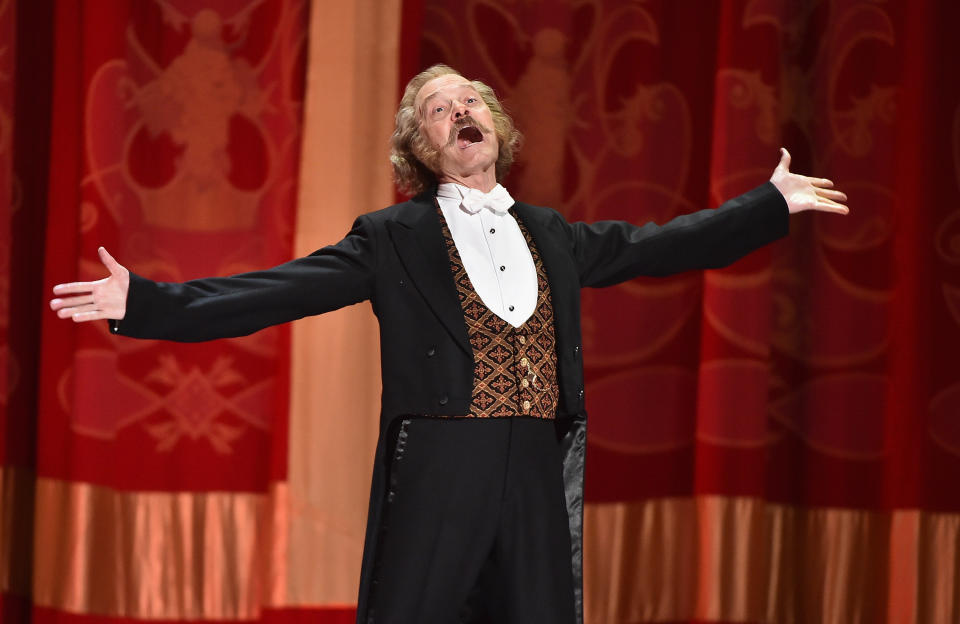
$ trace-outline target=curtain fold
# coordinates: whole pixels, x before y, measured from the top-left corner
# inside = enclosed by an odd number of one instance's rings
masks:
[[[593,537],[592,546],[607,556],[587,558],[587,593],[593,597],[592,622],[649,621],[825,622],[950,622],[960,608],[957,583],[960,516],[909,510],[884,511],[809,508],[771,503],[756,498],[700,496],[693,498],[663,498],[636,503],[604,503],[587,506],[586,519]]]
[[[42,271],[45,251],[44,236],[51,141],[50,116],[51,112],[53,15],[52,2],[41,1],[28,3],[0,2],[0,191],[6,209],[0,218],[0,382],[0,555],[0,620],[14,622],[27,622],[30,612],[30,590],[33,568],[34,483],[36,472],[37,440],[38,365],[41,313],[43,308]]]
[[[366,303],[295,323],[293,330],[293,368],[289,443],[288,532],[287,580],[282,604],[293,606],[356,605],[374,451],[379,431],[379,332],[370,306]],[[359,215],[394,203],[387,137],[392,133],[397,83],[400,1],[365,0],[351,3],[316,3],[312,12],[303,151],[298,200],[297,255],[303,255],[341,239]]]

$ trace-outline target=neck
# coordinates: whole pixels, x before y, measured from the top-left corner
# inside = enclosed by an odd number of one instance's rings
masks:
[[[455,183],[470,188],[476,189],[486,193],[491,191],[497,184],[495,173],[493,167],[489,169],[478,173],[464,175],[442,172],[438,175],[438,183]]]

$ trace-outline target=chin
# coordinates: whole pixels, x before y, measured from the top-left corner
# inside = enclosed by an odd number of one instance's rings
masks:
[[[441,169],[453,171],[469,171],[473,172],[482,171],[495,166],[497,154],[495,153],[491,154],[486,150],[467,148],[470,149],[470,153],[459,152],[450,156],[446,161],[450,166],[445,167],[441,165]]]

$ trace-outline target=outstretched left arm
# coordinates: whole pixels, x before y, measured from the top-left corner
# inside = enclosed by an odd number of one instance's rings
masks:
[[[787,203],[790,214],[808,210],[817,210],[842,214],[846,214],[850,211],[844,203],[848,199],[844,193],[833,188],[833,182],[828,179],[810,177],[789,172],[789,168],[791,160],[790,154],[785,148],[781,148],[781,160],[771,176],[770,181],[782,194]]]
[[[781,148],[781,159],[768,182],[717,207],[680,216],[663,225],[649,223],[639,226],[620,221],[603,221],[592,223],[564,223],[578,269],[581,287],[604,287],[640,276],[663,276],[689,270],[725,267],[755,249],[785,235],[789,227],[788,214],[809,210],[848,214],[846,194],[834,189],[831,180],[800,175],[789,172],[790,154]]]

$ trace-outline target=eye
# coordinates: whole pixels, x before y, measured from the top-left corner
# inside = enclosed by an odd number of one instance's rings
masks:
[[[477,102],[477,98],[473,97],[469,97],[466,101],[467,104],[473,104]]]
[[[444,107],[440,106],[438,106],[434,108],[433,112],[436,113],[441,113],[444,111]]]

